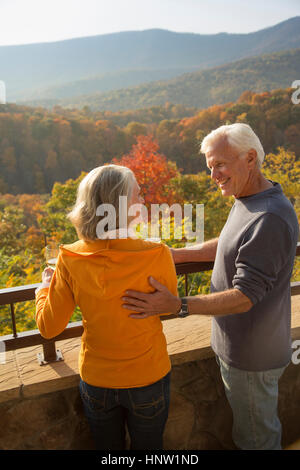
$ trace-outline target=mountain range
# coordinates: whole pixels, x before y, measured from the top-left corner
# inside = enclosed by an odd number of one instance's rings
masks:
[[[50,109],[57,104],[64,108],[83,108],[87,106],[93,111],[122,111],[146,108],[163,105],[167,102],[174,104],[179,104],[188,107],[205,108],[212,105],[236,101],[243,92],[247,90],[258,92],[270,91],[280,88],[290,88],[295,79],[300,76],[300,48],[287,51],[274,53],[241,60],[221,66],[201,71],[185,74],[167,81],[156,81],[132,87],[101,93],[96,93],[89,95],[82,95],[69,98],[46,100],[32,100],[27,103],[32,106],[42,106]]]
[[[103,93],[143,84],[153,86],[153,82],[164,80],[171,81],[180,76],[185,80],[189,75],[198,74],[206,68],[209,75],[212,70],[220,70],[219,67],[233,62],[242,68],[242,59],[283,51],[300,48],[300,17],[295,17],[268,28],[248,34],[233,34],[223,33],[208,35],[175,32],[157,29],[142,31],[130,31],[48,43],[11,46],[0,46],[0,79],[5,82],[8,102],[16,101],[51,100],[51,102],[97,93]],[[300,60],[298,55],[293,58]]]

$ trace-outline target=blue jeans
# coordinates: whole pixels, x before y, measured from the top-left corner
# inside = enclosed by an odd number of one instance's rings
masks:
[[[286,367],[258,372],[241,370],[228,365],[220,357],[216,356],[225,388],[225,392],[233,413],[233,424],[232,437],[237,447],[244,450],[248,449],[255,450],[281,450],[281,424],[277,414],[278,396],[278,381]]]
[[[88,421],[95,444],[97,450],[125,450],[125,424],[127,427],[131,442],[130,450],[163,450],[163,434],[168,415],[170,399],[170,371],[164,378],[150,385],[142,387],[122,389],[112,389],[92,386],[80,379],[79,389],[83,404],[85,415]]]

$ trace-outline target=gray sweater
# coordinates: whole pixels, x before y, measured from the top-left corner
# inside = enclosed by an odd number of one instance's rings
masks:
[[[274,187],[257,194],[236,199],[225,225],[220,235],[211,282],[211,292],[219,292],[236,287],[252,301],[253,306],[248,312],[215,317],[212,320],[212,333],[211,344],[214,352],[228,364],[239,369],[253,371],[260,371],[282,367],[288,364],[291,358],[291,310],[290,281],[299,233],[298,221],[292,205],[284,195],[280,184],[272,182]]]

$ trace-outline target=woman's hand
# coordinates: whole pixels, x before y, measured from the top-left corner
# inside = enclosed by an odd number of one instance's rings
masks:
[[[54,269],[50,268],[52,267],[48,267],[46,268],[45,268],[42,274],[42,283],[45,284],[50,284],[52,277],[54,273]]]

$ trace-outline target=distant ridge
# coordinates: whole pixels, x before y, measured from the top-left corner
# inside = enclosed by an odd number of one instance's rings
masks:
[[[279,88],[289,88],[294,80],[300,76],[300,48],[293,50],[264,55],[257,57],[244,59],[228,64],[205,70],[186,74],[168,81],[158,81],[124,89],[103,93],[75,97],[71,99],[57,100],[33,100],[25,103],[34,106],[42,106],[50,108],[56,104],[69,108],[81,108],[88,105],[92,111],[100,110],[119,111],[163,105],[167,102],[174,104],[179,104],[190,107],[204,108],[213,105],[234,101],[246,90],[258,92],[268,91]]]
[[[241,59],[300,47],[300,17],[295,17],[268,28],[248,34],[233,34],[223,33],[208,35],[181,33],[157,29],[124,32],[48,43],[0,47],[0,79],[5,81],[8,101],[12,101],[39,98],[60,98],[69,97],[74,85],[74,96],[85,93],[108,91],[110,80],[112,90],[145,82],[145,74],[149,74],[151,80],[167,79],[184,73],[213,67]]]

